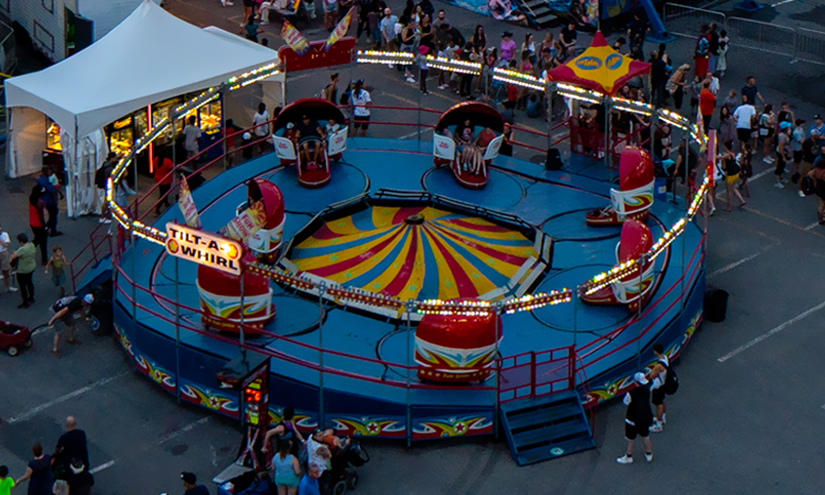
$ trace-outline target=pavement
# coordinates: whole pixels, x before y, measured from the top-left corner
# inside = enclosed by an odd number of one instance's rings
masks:
[[[598,409],[594,421],[597,449],[520,469],[510,458],[505,442],[487,438],[415,444],[411,449],[390,441],[365,441],[373,460],[359,470],[362,480],[357,492],[365,495],[448,494],[622,494],[656,490],[661,493],[781,493],[820,494],[825,487],[821,425],[825,417],[825,395],[818,385],[825,368],[825,340],[821,335],[825,303],[825,228],[815,225],[815,198],[800,199],[792,187],[773,188],[772,166],[762,163],[758,154],[747,207],[709,218],[708,283],[731,293],[725,322],[703,324],[677,366],[682,387],[669,400],[668,422],[663,433],[652,434],[655,460],[647,465],[637,444],[635,464],[625,467],[614,462],[626,447],[623,437],[624,408],[618,401]],[[121,348],[108,337],[94,337],[81,322],[80,346],[66,346],[59,361],[50,352],[51,332],[40,331],[33,337],[34,346],[14,358],[0,354],[0,464],[9,465],[13,478],[23,475],[33,442],[40,441],[48,452],[54,446],[66,416],[74,415],[88,436],[97,494],[136,495],[182,491],[178,473],[191,469],[205,484],[233,460],[241,440],[239,424],[201,409],[177,404],[174,397],[131,370]],[[743,48],[729,53],[729,70],[722,83],[722,92],[742,87],[745,75],[756,74],[762,95],[770,102],[788,101],[799,117],[808,119],[821,110],[822,68]],[[417,106],[420,96],[417,86],[404,83],[399,73],[381,66],[335,68],[345,79],[366,78],[377,105]],[[0,294],[0,318],[35,328],[49,320],[48,307],[58,295],[39,266],[35,278],[37,304],[29,310],[17,310],[18,295]],[[167,9],[194,23],[238,30],[241,3],[223,9],[218,1],[166,0]],[[28,231],[26,200],[33,178],[6,180],[0,187],[0,223],[11,234]],[[49,241],[60,244],[69,257],[80,251],[98,222],[93,218],[60,219],[63,236]],[[495,21],[443,3],[436,3],[467,35],[477,23],[485,26],[492,42],[505,27]],[[288,75],[288,100],[311,95],[320,89],[331,69]],[[694,41],[680,38],[667,46],[676,62],[688,61]],[[457,101],[456,96],[437,91],[421,104],[442,111]],[[418,138],[412,128],[374,128],[372,136]],[[518,117],[517,123],[546,130],[542,121]],[[779,11],[815,3],[798,1],[775,7]],[[271,46],[276,46],[277,24],[267,27]],[[377,113],[373,120],[399,118],[398,112]],[[323,39],[322,30],[304,30],[310,39]],[[518,151],[515,156],[530,160],[536,153]],[[515,28],[517,41],[526,30]],[[168,56],[184,56],[178,50]]]

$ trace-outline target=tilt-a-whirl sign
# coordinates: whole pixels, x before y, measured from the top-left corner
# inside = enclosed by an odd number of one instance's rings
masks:
[[[167,234],[166,251],[171,255],[226,272],[239,276],[241,272],[241,257],[243,252],[241,244],[234,240],[176,223],[170,222],[166,224]]]

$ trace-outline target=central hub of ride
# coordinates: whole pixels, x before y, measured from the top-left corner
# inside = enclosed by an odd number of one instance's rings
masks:
[[[425,195],[419,200],[388,197],[385,191],[379,199],[367,198],[356,204],[344,206],[315,219],[296,236],[281,263],[285,268],[317,282],[324,281],[328,286],[343,285],[406,301],[410,299],[434,299],[447,300],[465,298],[493,301],[511,296],[542,278],[534,271],[543,272],[550,265],[541,253],[549,253],[549,237],[514,217],[505,219],[493,212],[475,208],[464,209],[452,202],[448,205],[440,197]]]

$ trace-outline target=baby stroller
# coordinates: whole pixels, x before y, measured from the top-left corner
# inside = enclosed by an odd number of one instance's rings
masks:
[[[328,473],[329,477],[330,495],[343,495],[349,490],[355,490],[358,484],[359,478],[355,469],[362,466],[370,460],[369,455],[364,447],[360,445],[357,441],[351,439],[349,443],[331,457],[331,468]]]

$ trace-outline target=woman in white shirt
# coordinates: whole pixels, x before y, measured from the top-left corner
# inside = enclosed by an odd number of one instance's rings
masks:
[[[254,114],[252,124],[254,128],[253,131],[256,137],[256,140],[259,141],[258,146],[261,153],[265,152],[267,140],[262,139],[270,135],[270,124],[266,123],[271,119],[270,115],[266,110],[266,104],[262,102],[258,104],[258,111]]]

